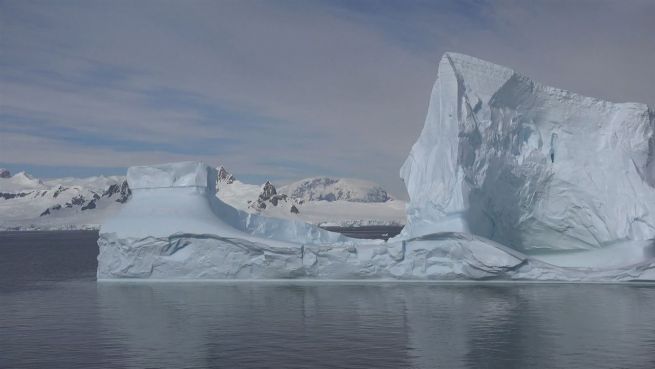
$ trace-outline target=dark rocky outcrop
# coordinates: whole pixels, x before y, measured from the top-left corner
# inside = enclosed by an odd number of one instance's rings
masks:
[[[83,206],[81,208],[82,211],[90,209],[95,209],[96,207],[96,199],[94,199],[90,201],[85,205]]]
[[[269,199],[273,196],[277,194],[276,188],[274,187],[275,186],[268,181],[262,186],[262,191],[260,195],[259,194],[259,199],[264,201]]]
[[[115,201],[121,203],[125,203],[131,196],[131,191],[129,187],[128,183],[125,179],[121,184],[113,184],[108,187],[103,193],[101,197],[106,198],[111,198],[117,195]]]
[[[230,184],[234,182],[236,178],[230,173],[222,166],[221,165],[218,169],[218,181],[224,183]]]
[[[27,196],[33,193],[32,192],[32,191],[28,192],[10,193],[4,193],[0,192],[0,199],[3,199],[7,200],[15,198],[19,198]]]

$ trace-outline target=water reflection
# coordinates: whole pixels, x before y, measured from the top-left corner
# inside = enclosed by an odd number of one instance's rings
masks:
[[[355,285],[304,284],[287,285],[265,284],[100,284],[97,291],[102,326],[124,338],[126,365],[130,367],[159,366],[281,367],[418,368],[522,368],[655,367],[655,289],[648,287],[580,285],[430,285],[423,284]]]

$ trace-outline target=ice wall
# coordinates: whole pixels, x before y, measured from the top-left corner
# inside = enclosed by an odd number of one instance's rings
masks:
[[[329,232],[303,222],[265,217],[240,211],[226,204],[215,196],[216,170],[200,162],[179,162],[148,166],[129,167],[127,177],[128,183],[133,192],[132,199],[128,201],[118,215],[108,220],[101,228],[101,233],[105,234],[114,233],[120,237],[164,236],[176,233],[211,234],[233,237],[259,237],[272,240],[302,243],[336,243],[345,242],[347,238],[337,233]]]
[[[443,231],[468,232],[492,239],[517,250],[532,251],[542,249],[592,249],[627,240],[645,240],[655,237],[655,114],[646,105],[633,103],[615,104],[539,84],[507,68],[461,54],[446,53],[440,61],[437,80],[433,88],[425,125],[401,170],[409,194],[408,221],[403,238]]]

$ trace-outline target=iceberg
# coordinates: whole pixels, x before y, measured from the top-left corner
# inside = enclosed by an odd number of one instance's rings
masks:
[[[598,249],[618,242],[647,240],[655,238],[655,112],[644,104],[630,103],[616,104],[540,84],[510,69],[462,54],[446,53],[440,61],[437,80],[433,88],[425,125],[400,172],[410,197],[405,237],[447,231],[469,232],[493,240],[521,251]]]
[[[352,239],[297,220],[266,217],[236,209],[216,197],[217,170],[197,161],[128,168],[127,180],[133,194],[118,214],[101,225],[99,242],[97,280],[131,279],[190,280],[200,279],[423,280],[643,281],[655,281],[655,113],[644,104],[614,104],[541,85],[504,67],[459,54],[447,53],[441,61],[424,129],[401,170],[411,199],[407,207],[407,226],[400,235],[388,241]]]

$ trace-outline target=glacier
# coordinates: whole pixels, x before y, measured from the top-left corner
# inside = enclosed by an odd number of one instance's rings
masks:
[[[388,241],[352,239],[297,220],[272,218],[236,209],[215,196],[217,170],[197,161],[128,168],[127,180],[133,194],[116,215],[100,226],[97,280],[134,279],[186,280],[209,279],[411,280],[490,280],[606,282],[655,280],[655,113],[644,104],[614,104],[542,85],[507,68],[461,54],[447,53],[441,60],[424,127],[400,172],[411,198],[407,206],[407,226],[400,235]]]

